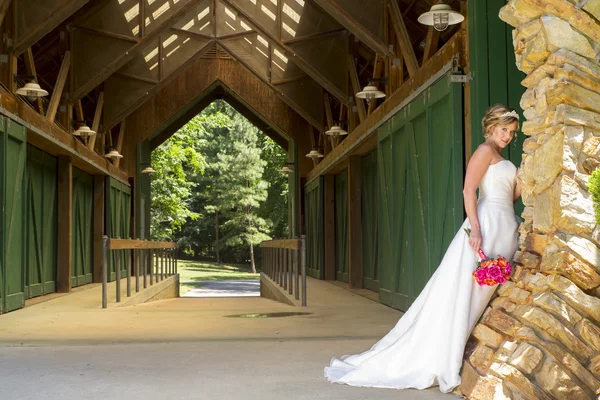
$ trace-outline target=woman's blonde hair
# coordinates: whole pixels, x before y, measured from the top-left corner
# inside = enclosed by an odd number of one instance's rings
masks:
[[[487,109],[484,117],[482,120],[482,125],[484,138],[487,139],[491,135],[491,131],[495,126],[500,125],[507,125],[517,121],[517,129],[519,129],[519,119],[512,115],[504,115],[512,113],[516,114],[516,110],[501,104],[498,104],[491,106]]]

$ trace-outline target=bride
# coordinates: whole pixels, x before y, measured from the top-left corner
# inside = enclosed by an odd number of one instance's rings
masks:
[[[461,383],[460,372],[466,341],[497,287],[480,286],[475,283],[471,275],[476,266],[477,249],[481,248],[490,257],[501,255],[511,259],[517,248],[517,236],[518,220],[514,214],[513,204],[520,196],[520,185],[516,178],[517,169],[510,161],[503,159],[501,152],[514,138],[519,125],[519,116],[515,110],[502,105],[496,105],[488,108],[482,122],[485,141],[473,154],[468,164],[463,192],[467,218],[455,236],[439,266],[418,297],[392,330],[369,350],[361,354],[332,359],[330,366],[325,368],[325,376],[329,381],[356,386],[403,389],[408,388],[424,389],[438,384],[441,392],[449,392]],[[472,230],[469,238],[463,228]],[[475,193],[479,187],[479,200]]]

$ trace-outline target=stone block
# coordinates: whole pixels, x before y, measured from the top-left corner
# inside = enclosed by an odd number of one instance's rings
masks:
[[[559,203],[551,209],[556,213],[554,223],[554,229],[575,234],[586,235],[593,231],[596,224],[591,195],[577,183],[574,179],[567,175],[563,175],[556,182],[561,186],[557,189],[560,191]]]
[[[556,110],[554,115],[553,124],[558,124],[562,123],[574,125],[580,125],[596,130],[600,130],[600,114],[594,112],[571,106],[567,104],[561,104],[556,107]]]
[[[588,0],[588,1],[584,3],[583,9],[600,21],[600,0]]]
[[[568,104],[577,107],[595,112],[600,112],[600,94],[579,86],[573,83],[567,82],[560,82],[546,92],[549,106],[557,106],[561,104]]]
[[[548,353],[570,371],[576,377],[590,389],[594,391],[600,387],[600,383],[581,363],[561,346],[555,343],[547,341],[538,344],[538,347],[542,348],[547,353]]]
[[[600,161],[597,160],[593,158],[587,158],[582,161],[581,166],[584,171],[588,174],[591,175],[594,170],[600,167]]]
[[[487,326],[482,324],[477,324],[473,331],[472,335],[479,340],[482,344],[495,349],[499,348],[506,338],[505,336],[495,331]]]
[[[482,322],[492,328],[507,335],[512,336],[522,327],[522,324],[517,320],[497,309],[491,308],[487,314],[483,317]]]
[[[595,58],[596,54],[590,43],[586,37],[574,30],[572,26],[566,21],[558,17],[550,15],[542,16],[541,20],[544,32],[546,37],[546,41],[548,48],[551,52],[561,49],[566,49],[587,58]]]
[[[527,109],[533,107],[535,107],[537,100],[536,100],[534,88],[530,88],[532,89],[527,89],[521,98],[520,103],[521,108],[523,109]]]
[[[600,352],[600,328],[593,323],[587,319],[583,319],[577,326],[577,331],[582,339],[598,352]]]
[[[521,343],[512,355],[509,360],[509,364],[514,366],[526,374],[531,374],[544,357],[542,351],[528,343]]]
[[[543,257],[540,269],[542,272],[550,274],[559,274],[564,276],[569,279],[580,287],[586,290],[592,289],[600,286],[600,275],[591,267],[578,259],[569,252],[564,251],[547,254]]]
[[[493,359],[497,362],[507,362],[514,353],[518,346],[517,341],[505,341],[502,345],[496,352]]]
[[[549,397],[545,393],[535,386],[535,384],[516,368],[506,363],[494,363],[490,366],[490,370],[494,372],[498,376],[515,387],[517,390],[530,399],[538,399],[549,400]]]
[[[600,160],[600,132],[588,130],[585,134],[585,139],[583,142],[582,149],[583,153],[589,156]]]
[[[572,52],[566,49],[560,49],[550,55],[547,64],[562,67],[569,65],[576,68],[597,80],[600,80],[600,66],[595,62]]]
[[[547,246],[548,246],[550,239],[548,235],[546,235],[535,233],[529,233],[526,240],[527,248],[540,255],[543,255]]]
[[[600,322],[600,299],[596,297],[587,295],[575,284],[562,276],[556,275],[550,275],[547,279],[546,283],[553,289],[561,293],[563,299],[580,313],[588,316],[597,322]]]
[[[582,316],[573,308],[561,299],[553,294],[548,292],[544,292],[536,295],[533,298],[533,304],[563,319],[574,326],[580,321],[582,320]]]
[[[546,78],[550,78],[554,76],[554,72],[556,69],[558,67],[547,62],[540,66],[530,73],[521,83],[524,87],[529,88],[533,88],[537,87],[542,79]],[[533,119],[528,117],[527,117],[527,119]]]
[[[540,264],[541,258],[540,256],[533,253],[526,251],[522,251],[524,252],[519,252],[515,253],[514,261],[520,264],[524,267],[528,269],[537,269]]]
[[[598,272],[600,273],[600,248],[596,246],[593,242],[585,238],[570,234],[565,232],[557,233],[556,240],[562,245],[568,248],[579,258],[591,266]]]
[[[472,354],[470,355],[469,360],[470,363],[479,373],[484,374],[487,370],[491,364],[494,358],[495,351],[485,345],[479,344],[474,350]]]
[[[600,378],[600,355],[598,355],[591,359],[590,364],[590,370],[594,375],[595,377]]]
[[[505,310],[509,313],[513,312],[516,307],[516,304],[511,301],[506,297],[497,297],[492,301],[491,306],[493,307]]]
[[[590,399],[589,394],[584,389],[577,385],[563,369],[556,363],[547,359],[542,365],[539,371],[535,375],[536,380],[545,391],[551,394],[554,398],[558,399],[581,400]]]
[[[497,400],[507,400],[512,399],[503,386],[502,382],[499,378],[492,375],[488,375],[484,376],[479,374],[468,362],[464,362],[461,374],[461,384],[459,387],[459,392],[466,397],[472,400],[488,400],[492,399]]]
[[[585,358],[591,357],[592,353],[591,349],[585,344],[572,332],[563,324],[551,315],[540,308],[526,305],[520,305],[515,310],[514,315],[518,316],[529,324],[533,325],[541,329],[559,341],[571,351],[575,353],[578,357]]]

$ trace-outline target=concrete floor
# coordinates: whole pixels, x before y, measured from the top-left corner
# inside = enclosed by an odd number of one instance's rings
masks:
[[[323,377],[323,368],[333,356],[355,353],[367,349],[393,326],[401,313],[322,281],[310,280],[308,287],[308,308],[293,307],[262,298],[180,298],[126,307],[99,308],[99,287],[93,287],[0,316],[0,398],[5,399],[233,399],[379,399],[452,399],[456,396],[440,394],[435,388],[425,391],[358,388],[328,383]],[[230,318],[232,314],[304,311],[313,314],[284,318]]]
[[[181,296],[183,297],[255,297],[260,296],[260,283],[259,279],[250,279],[246,280],[224,280],[197,282],[191,281],[181,282],[181,284],[195,287]]]

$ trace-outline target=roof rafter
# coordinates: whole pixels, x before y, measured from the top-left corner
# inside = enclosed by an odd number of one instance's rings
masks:
[[[17,54],[21,54],[44,36],[63,22],[74,13],[91,0],[55,0],[52,8],[47,6],[48,1],[44,2],[46,7],[36,7],[36,0],[15,0],[14,3],[16,19],[16,25],[15,50]],[[31,26],[24,25],[24,21],[33,21]],[[23,22],[23,26],[18,24]]]
[[[325,89],[341,101],[345,103],[347,100],[347,96],[344,91],[321,73],[318,69],[314,67],[308,62],[297,54],[293,49],[289,47],[289,43],[284,42],[264,28],[254,19],[230,0],[220,0],[225,4],[233,9],[237,13],[253,25],[258,32],[267,38],[270,42],[274,43],[282,48],[287,52],[287,56],[301,69]],[[281,20],[279,20],[277,25],[281,26]],[[341,71],[345,70],[344,65]]]
[[[81,65],[82,59],[77,59],[76,67],[73,72],[77,75],[81,69],[89,70],[91,68],[96,67],[96,72],[84,82],[80,83],[74,79],[73,89],[71,95],[74,100],[78,100],[95,87],[106,79],[133,58],[136,52],[149,44],[182,18],[192,9],[197,5],[196,2],[188,0],[188,2],[166,19],[160,22],[158,26],[151,32],[136,42],[131,42],[128,48],[123,45],[124,50],[116,57],[109,53],[98,68],[98,60],[88,62],[95,65]],[[73,41],[72,46],[74,54],[79,54],[78,47],[86,44]],[[110,34],[106,36],[122,43],[128,39],[113,37],[115,36]],[[75,29],[89,30],[88,28],[75,25]],[[95,32],[102,35],[104,33]],[[132,36],[130,39],[136,40]]]

